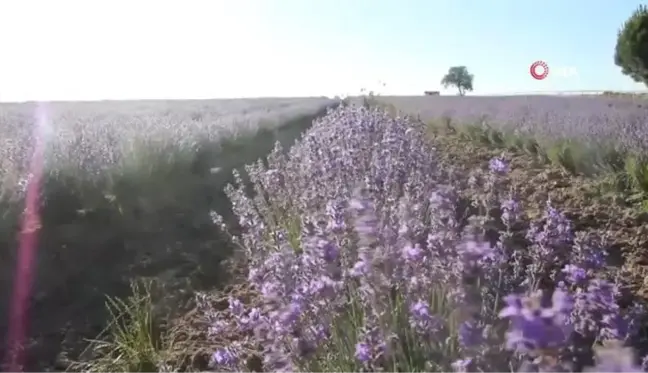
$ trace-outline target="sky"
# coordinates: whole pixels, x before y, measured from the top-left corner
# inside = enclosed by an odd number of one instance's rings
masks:
[[[364,89],[387,95],[419,95],[425,90],[439,90],[444,94],[455,94],[453,89],[444,90],[439,81],[452,65],[465,65],[474,76],[475,95],[588,90],[646,90],[644,86],[623,75],[613,61],[616,33],[640,1],[546,0],[541,1],[497,0],[135,0],[1,0],[0,5],[0,101],[139,99],[154,98],[215,98],[355,95]],[[549,67],[549,76],[543,80],[534,80],[529,73],[530,64],[543,60]]]

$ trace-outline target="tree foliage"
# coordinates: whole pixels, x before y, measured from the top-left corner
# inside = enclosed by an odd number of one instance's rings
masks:
[[[617,66],[621,67],[623,74],[627,75],[637,82],[641,82],[648,85],[648,8],[641,4],[624,24],[618,33],[614,59]]]
[[[461,96],[465,95],[466,91],[473,91],[473,83],[474,75],[469,73],[466,66],[454,66],[449,69],[447,74],[442,78],[441,84],[446,88],[449,86],[453,86],[457,88]]]

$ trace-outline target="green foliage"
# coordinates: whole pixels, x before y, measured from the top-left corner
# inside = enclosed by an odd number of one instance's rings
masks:
[[[612,146],[602,145],[596,149],[595,168],[602,173],[616,173],[623,172],[625,167],[625,161],[627,156],[626,152],[620,150]]]
[[[106,306],[111,321],[105,331],[109,337],[105,339],[93,341],[90,348],[100,357],[87,364],[81,364],[78,368],[88,372],[107,372],[111,371],[134,372],[162,372],[163,348],[160,326],[154,315],[150,281],[142,281],[141,283],[131,282],[132,295],[124,299],[112,297],[107,297]]]
[[[522,141],[522,150],[528,154],[533,156],[537,156],[542,154],[542,151],[540,146],[536,139],[535,139],[531,137],[525,137]]]
[[[617,42],[615,50],[614,60],[616,65],[622,68],[622,72],[634,80],[648,85],[648,7],[641,5],[624,24],[618,33]]]
[[[448,290],[441,285],[434,285],[430,298],[426,299],[431,314],[438,315],[443,324],[440,328],[445,335],[441,338],[431,339],[425,343],[421,343],[416,331],[409,321],[410,311],[404,298],[396,292],[388,299],[390,312],[385,317],[395,335],[395,343],[390,355],[386,359],[385,365],[390,367],[390,371],[400,372],[450,371],[453,367],[445,363],[456,361],[459,357],[460,350],[458,342],[458,334],[461,321],[461,311],[451,300]],[[310,360],[308,371],[329,372],[361,371],[362,367],[354,356],[356,345],[359,339],[358,331],[363,322],[365,315],[363,308],[355,298],[350,298],[347,306],[331,324],[335,326],[331,331],[331,339],[325,347],[318,350],[319,358]],[[351,294],[357,293],[359,289],[349,288],[345,291]]]
[[[474,75],[469,73],[466,66],[454,66],[449,69],[447,74],[442,78],[441,84],[446,88],[450,86],[454,86],[458,89],[459,95],[464,96],[466,91],[473,91],[473,85]]]
[[[574,153],[574,149],[568,141],[562,141],[554,144],[548,148],[547,153],[549,160],[556,165],[573,174],[578,173],[577,160]]]
[[[626,172],[632,185],[635,189],[644,193],[648,193],[648,161],[645,157],[633,156],[627,156],[625,166]]]
[[[489,144],[500,147],[505,145],[505,141],[504,136],[502,132],[490,127],[486,127],[485,130],[486,134]]]

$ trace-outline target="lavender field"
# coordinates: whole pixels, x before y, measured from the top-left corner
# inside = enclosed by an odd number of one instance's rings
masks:
[[[46,141],[46,168],[53,172],[68,169],[79,169],[89,174],[95,174],[121,165],[131,158],[141,156],[134,154],[143,148],[162,149],[169,146],[195,151],[200,144],[205,142],[218,143],[222,139],[232,139],[249,136],[261,130],[272,130],[293,119],[313,113],[332,102],[326,98],[278,99],[266,99],[138,101],[48,103],[40,105],[34,103],[22,104],[2,104],[0,114],[0,125],[3,135],[0,139],[1,158],[3,163],[0,178],[21,178],[27,170],[35,133],[40,133]],[[34,128],[35,117],[38,107],[47,117],[43,128]]]
[[[648,148],[648,132],[646,128],[648,120],[648,103],[644,98],[596,96],[539,96],[458,97],[428,97],[424,96],[412,97],[403,96],[397,97],[381,96],[380,101],[390,104],[406,113],[419,116],[424,121],[438,120],[445,117],[450,118],[458,124],[486,124],[502,131],[512,131],[522,135],[534,135],[545,141],[569,139],[577,140],[596,145],[613,145],[624,149],[644,151]]]
[[[636,191],[642,194],[648,193],[648,164],[646,156],[646,148],[648,141],[646,122],[648,112],[645,99],[640,96],[510,96],[498,97],[380,97],[380,102],[438,127],[448,127],[475,141],[502,148],[515,149],[538,156],[576,175],[585,175],[591,177],[607,177],[614,188]]]
[[[119,158],[117,172],[100,172],[78,182],[80,173],[57,169],[50,187],[56,198],[46,199],[44,224],[40,234],[49,247],[58,247],[56,267],[74,274],[36,302],[32,328],[40,339],[47,330],[56,337],[95,333],[99,338],[68,359],[56,357],[55,368],[79,371],[298,371],[489,372],[642,371],[647,367],[645,259],[648,252],[648,215],[643,209],[640,180],[642,141],[628,134],[636,130],[642,102],[571,98],[417,98],[379,97],[368,106],[342,106],[310,123],[310,118],[234,141],[220,141],[215,152],[198,138],[190,151],[153,151],[133,162],[135,152]],[[96,284],[95,295],[111,288],[109,324],[55,334],[44,317],[45,307],[57,302],[68,307],[58,315],[57,327],[69,318],[102,306],[73,283]],[[116,268],[124,268],[122,278],[137,280],[168,277],[189,279],[187,288],[168,280],[164,287],[111,285],[99,282]],[[611,185],[585,171],[624,172],[628,182]],[[601,117],[588,126],[586,118],[599,114],[624,129],[615,136]],[[102,271],[102,266],[114,252],[123,253],[113,266]],[[58,276],[52,272],[40,283],[54,284]],[[37,351],[42,345],[29,351],[40,358],[54,351]],[[599,148],[609,152],[598,158],[590,158]],[[92,271],[78,271],[77,260]],[[542,119],[552,119],[551,126],[542,127]],[[164,144],[184,141],[182,135]]]
[[[598,232],[569,217],[562,200],[525,194],[520,182],[538,190],[569,189],[570,175],[535,163],[536,175],[518,169],[528,159],[507,151],[479,160],[484,153],[466,142],[448,144],[439,134],[428,135],[426,126],[410,118],[392,116],[382,109],[347,107],[330,114],[317,122],[286,156],[278,147],[268,157],[269,163],[249,166],[247,170],[258,194],[252,198],[241,184],[226,188],[244,232],[234,236],[246,255],[247,279],[227,294],[198,293],[197,302],[202,327],[209,347],[204,367],[219,371],[484,371],[488,372],[641,371],[645,357],[645,307],[640,297],[634,296],[627,265],[611,262],[610,232]],[[521,176],[547,177],[547,186]],[[609,204],[608,211],[619,211]]]
[[[165,294],[165,303],[156,303],[156,314],[168,314],[183,309],[188,289],[215,288],[227,281],[224,262],[232,254],[232,245],[212,223],[211,215],[216,212],[231,220],[231,211],[222,188],[233,180],[232,171],[269,153],[276,141],[288,146],[336,101],[325,98],[232,100],[26,103],[0,105],[0,250],[2,269],[0,273],[0,330],[4,341],[10,326],[9,309],[16,301],[12,290],[17,278],[34,277],[35,283],[29,294],[30,310],[25,317],[29,333],[21,348],[26,348],[23,364],[25,370],[71,369],[71,359],[77,359],[87,343],[84,339],[102,337],[109,316],[105,306],[106,296],[125,297],[131,294],[130,281],[138,279],[157,280],[158,292]],[[26,208],[26,187],[37,179],[31,162],[37,138],[42,141],[44,170],[37,188],[40,202],[35,264],[17,269],[23,212]],[[17,348],[16,341],[8,340],[9,345],[2,346],[2,356]]]

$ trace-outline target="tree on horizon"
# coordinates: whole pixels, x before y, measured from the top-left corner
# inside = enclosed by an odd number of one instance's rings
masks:
[[[473,91],[473,85],[474,75],[469,73],[466,66],[454,66],[449,69],[447,74],[442,78],[441,84],[446,88],[450,86],[453,86],[457,88],[460,96],[464,96],[466,91]]]

